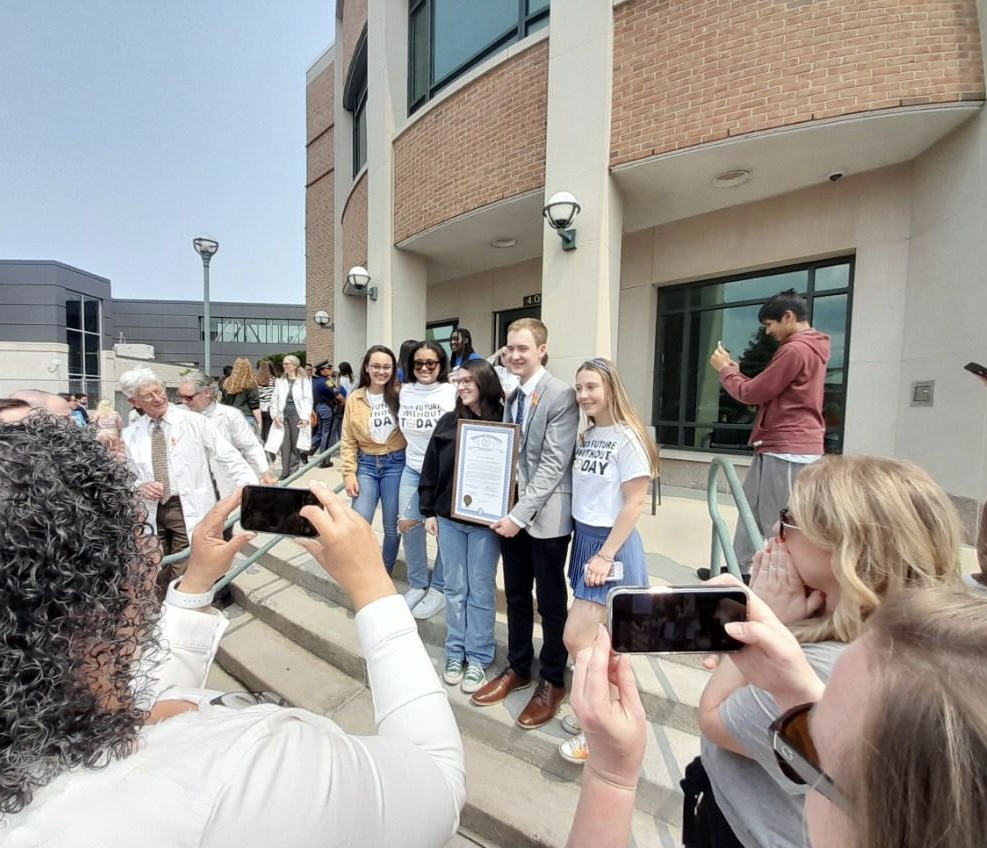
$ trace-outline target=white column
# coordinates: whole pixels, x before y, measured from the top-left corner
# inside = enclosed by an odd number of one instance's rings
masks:
[[[611,2],[580,3],[578,12],[568,4],[553,5],[550,28],[545,202],[558,190],[574,193],[583,208],[574,224],[577,231],[577,249],[563,252],[561,239],[546,223],[543,241],[542,317],[549,329],[550,368],[558,376],[569,381],[581,360],[596,355],[616,357],[622,223],[621,197],[609,174],[612,77],[613,11]]]
[[[423,338],[425,332],[426,266],[423,258],[394,248],[393,209],[394,205],[393,140],[395,129],[403,123],[407,115],[408,8],[406,0],[368,0],[368,97],[367,101],[368,227],[368,270],[378,291],[377,301],[368,303],[366,325],[368,342],[388,344],[395,348],[406,338]]]

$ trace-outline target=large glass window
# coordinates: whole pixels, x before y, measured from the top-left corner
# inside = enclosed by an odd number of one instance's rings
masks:
[[[451,347],[450,342],[452,334],[458,326],[458,319],[451,319],[447,320],[430,322],[426,325],[426,333],[425,340],[435,342],[444,348],[447,354],[451,357]]]
[[[409,5],[409,113],[418,108],[444,86],[495,51],[545,26],[549,16],[549,0],[485,0],[481,3],[471,0],[413,0]]]
[[[662,445],[720,451],[752,451],[748,444],[757,410],[731,398],[722,388],[708,360],[719,340],[729,350],[745,375],[754,377],[766,367],[778,345],[758,324],[757,314],[764,301],[781,290],[794,289],[808,299],[811,325],[831,337],[831,354],[825,379],[824,410],[827,452],[842,451],[853,270],[852,257],[822,262],[659,290],[654,421]]]
[[[211,327],[210,341],[243,344],[288,344],[295,345],[304,344],[306,339],[306,324],[304,320],[286,319],[275,319],[212,317],[210,321]],[[200,340],[203,336],[202,329],[202,320],[200,317]]]
[[[101,303],[99,299],[72,292],[67,292],[65,304],[66,322],[66,342],[68,346],[68,375],[70,392],[87,394],[91,402],[100,400]]]

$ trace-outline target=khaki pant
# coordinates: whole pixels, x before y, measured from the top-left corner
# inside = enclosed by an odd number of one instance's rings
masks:
[[[981,514],[976,548],[978,561],[981,573],[987,577],[987,502],[985,502]]]
[[[180,552],[189,546],[189,540],[180,498],[177,494],[158,504],[156,516],[157,533],[164,556]],[[184,561],[163,567],[159,573],[157,582],[159,593],[163,599],[169,583],[184,573],[186,563]]]

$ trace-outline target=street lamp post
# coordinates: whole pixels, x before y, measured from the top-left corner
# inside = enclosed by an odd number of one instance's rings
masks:
[[[204,280],[203,285],[203,305],[204,373],[209,377],[211,365],[211,355],[210,351],[211,333],[209,279],[209,268],[211,259],[218,250],[219,245],[218,241],[203,237],[193,238],[193,246],[202,259]]]

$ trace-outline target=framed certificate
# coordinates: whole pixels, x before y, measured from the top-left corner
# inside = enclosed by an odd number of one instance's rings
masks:
[[[489,526],[509,513],[515,501],[519,430],[517,424],[460,419],[457,426],[456,454],[453,477],[453,500],[450,514],[453,519]]]

